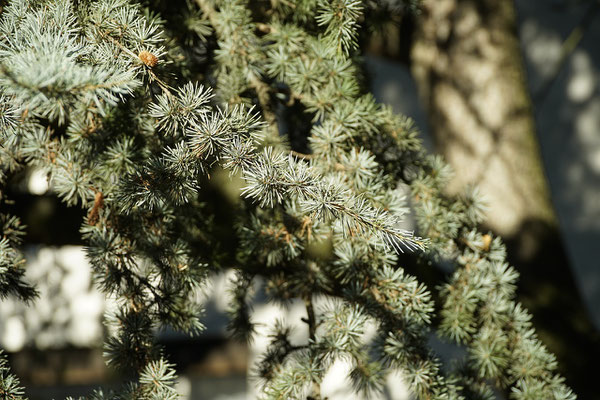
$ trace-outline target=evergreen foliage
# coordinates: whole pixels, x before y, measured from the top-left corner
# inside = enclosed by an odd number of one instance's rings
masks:
[[[271,346],[253,369],[265,399],[320,398],[320,383],[331,364],[340,357],[353,363],[350,377],[356,391],[365,395],[382,390],[386,373],[400,369],[418,399],[492,399],[496,389],[505,390],[512,399],[575,399],[556,371],[556,361],[535,335],[528,312],[514,300],[518,273],[506,263],[502,240],[478,231],[483,206],[476,188],[452,198],[442,192],[451,172],[441,159],[426,155],[410,120],[381,105],[364,89],[358,41],[372,14],[407,12],[416,5],[385,0],[291,0],[287,1],[203,0],[166,5],[158,1],[102,0],[11,0],[0,14],[0,153],[2,188],[18,171],[31,166],[47,172],[53,191],[66,203],[88,210],[81,229],[97,287],[120,303],[119,312],[106,318],[111,332],[104,346],[108,364],[137,372],[139,379],[117,394],[97,391],[90,399],[174,399],[174,373],[154,341],[155,331],[166,326],[194,336],[203,329],[197,295],[210,273],[232,268],[238,273],[231,283],[230,330],[234,338],[252,340],[251,298],[255,281],[263,280],[271,301],[286,302],[293,298],[304,301],[309,341],[298,346],[290,343],[291,328],[280,322],[272,327]],[[24,230],[16,217],[1,212],[0,296],[14,294],[31,301],[36,290],[23,281],[23,259],[18,248]],[[243,183],[240,200],[229,216],[235,219],[235,240],[222,232],[219,208],[211,203],[210,178],[222,170]],[[408,256],[425,269],[440,261],[455,267],[447,282],[436,288],[426,286],[401,268]],[[464,346],[468,356],[452,365],[443,364],[428,345],[431,332]],[[0,382],[5,398],[20,398],[22,391],[2,360]],[[400,227],[410,204],[414,210],[422,239]],[[376,327],[376,340],[366,344],[364,334],[368,325]]]
[[[20,385],[19,379],[10,372],[10,368],[8,367],[8,363],[2,351],[0,351],[0,393],[4,399],[19,400],[23,399],[23,389]]]

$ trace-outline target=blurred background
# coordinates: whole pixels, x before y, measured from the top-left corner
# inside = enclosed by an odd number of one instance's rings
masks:
[[[479,184],[490,203],[488,228],[506,238],[510,260],[521,273],[519,299],[532,311],[538,334],[558,358],[561,372],[581,399],[598,399],[595,362],[600,356],[600,47],[600,0],[476,0],[424,0],[421,16],[405,15],[365,39],[365,73],[377,100],[414,119],[428,148],[445,156],[457,173],[450,192],[469,183]],[[65,206],[49,191],[45,176],[34,169],[9,188],[8,197],[16,201],[13,212],[29,227],[26,239],[27,279],[40,290],[40,298],[30,307],[10,299],[0,302],[0,346],[8,352],[11,364],[32,400],[87,395],[96,387],[118,387],[120,380],[105,365],[102,357],[103,313],[115,305],[94,289],[79,234],[83,211]],[[158,333],[169,360],[178,365],[180,393],[190,399],[250,399],[254,397],[247,373],[253,359],[267,344],[260,334],[250,347],[228,340],[225,332],[226,274],[214,276],[205,294],[207,330],[195,340],[167,331]],[[260,301],[254,309],[254,321],[265,322],[279,318],[299,322],[303,307],[293,304],[286,310]],[[322,394],[332,399],[349,399],[343,364],[336,364],[324,383]],[[410,398],[398,379],[391,377],[385,397],[396,399]],[[442,355],[456,350],[435,344]]]

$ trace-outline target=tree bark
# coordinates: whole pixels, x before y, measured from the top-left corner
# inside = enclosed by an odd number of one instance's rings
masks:
[[[429,110],[432,131],[438,148],[458,173],[449,190],[455,192],[468,183],[478,185],[486,195],[489,206],[489,226],[502,236],[511,236],[519,232],[523,219],[534,218],[554,227],[557,223],[550,199],[550,194],[543,171],[530,102],[525,85],[518,40],[515,34],[515,16],[513,2],[504,0],[464,1],[456,0],[426,0],[412,51],[413,73],[418,83],[420,93]]]
[[[452,193],[463,189],[468,184],[478,185],[488,202],[487,227],[504,237],[508,248],[509,259],[521,273],[520,298],[534,315],[534,321],[542,338],[559,359],[561,370],[582,398],[594,392],[593,361],[600,354],[598,336],[581,300],[571,272],[550,195],[537,139],[531,101],[528,94],[516,28],[515,4],[509,0],[423,0],[411,51],[411,69],[429,116],[430,129],[437,147],[457,173],[447,190]]]

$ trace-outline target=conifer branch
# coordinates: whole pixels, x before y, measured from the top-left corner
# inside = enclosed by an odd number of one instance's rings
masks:
[[[12,0],[0,14],[0,197],[21,168],[41,168],[50,178],[51,192],[67,204],[84,208],[82,232],[96,287],[116,299],[121,308],[107,318],[114,328],[104,344],[109,365],[138,372],[138,378],[118,393],[96,393],[92,398],[176,398],[174,368],[163,357],[153,338],[155,330],[168,326],[192,336],[203,328],[197,295],[208,275],[234,265],[237,273],[231,291],[229,332],[250,344],[255,333],[252,292],[254,279],[264,279],[268,298],[283,304],[297,298],[305,302],[309,339],[292,345],[290,327],[279,321],[272,326],[271,345],[252,370],[260,379],[262,396],[269,399],[320,398],[323,378],[336,360],[350,361],[352,389],[363,396],[383,391],[385,374],[394,369],[402,370],[412,392],[419,399],[492,398],[495,389],[510,391],[512,398],[575,399],[557,371],[556,360],[535,335],[528,312],[514,300],[518,273],[506,263],[506,253],[500,239],[478,232],[483,206],[476,189],[451,198],[442,191],[451,172],[440,157],[427,157],[411,121],[376,103],[360,82],[358,26],[368,27],[378,3],[355,0],[275,2],[251,9],[246,1],[195,0],[185,27],[169,13],[161,20],[129,0],[99,0],[78,8],[70,1],[38,3],[27,0]],[[17,218],[0,212],[0,297],[15,295],[28,302],[38,294],[23,278],[25,261],[19,249],[24,229]],[[242,199],[225,218],[204,184],[218,166],[242,182]],[[398,252],[419,250],[419,254],[406,254],[423,269],[441,261],[456,268],[437,294],[403,270]],[[462,368],[445,365],[429,347],[429,332],[435,330],[468,350]],[[199,70],[210,71],[204,81],[170,86],[160,75],[162,63],[181,69],[174,75],[191,77]],[[409,186],[421,238],[400,228],[408,206],[403,192]],[[18,383],[0,358],[0,389],[16,399],[23,395]],[[191,56],[189,34],[195,34],[212,55],[209,66]],[[299,138],[310,154],[288,150]],[[145,79],[158,84],[161,94],[139,84]],[[368,325],[376,328],[375,340],[364,341]],[[441,310],[435,310],[432,298],[440,298]],[[214,83],[218,107],[208,85]],[[260,112],[255,112],[247,103],[259,104]],[[213,31],[215,35],[216,43],[205,39]]]

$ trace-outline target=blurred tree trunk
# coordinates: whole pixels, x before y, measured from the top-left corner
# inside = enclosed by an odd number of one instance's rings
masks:
[[[590,377],[594,367],[591,363],[599,354],[597,333],[588,316],[577,290],[559,232],[557,218],[553,208],[536,135],[532,105],[527,90],[516,28],[515,4],[509,0],[423,0],[422,11],[416,22],[410,60],[412,71],[429,116],[430,128],[438,150],[458,173],[447,190],[454,193],[470,183],[480,187],[488,203],[488,228],[506,238],[510,261],[516,265],[521,274],[521,299],[532,311],[541,336],[562,363],[562,371],[583,399],[595,383]],[[589,371],[589,378],[581,372]]]
[[[477,184],[488,197],[490,228],[502,235],[509,237],[519,233],[524,219],[534,219],[554,228],[557,223],[552,207],[536,138],[531,104],[524,81],[518,39],[515,33],[515,16],[512,2],[504,0],[467,1],[457,0],[433,0],[425,2],[412,52],[413,74],[417,80],[420,92],[429,110],[431,126],[438,148],[459,173],[449,190],[456,191],[468,183]]]

